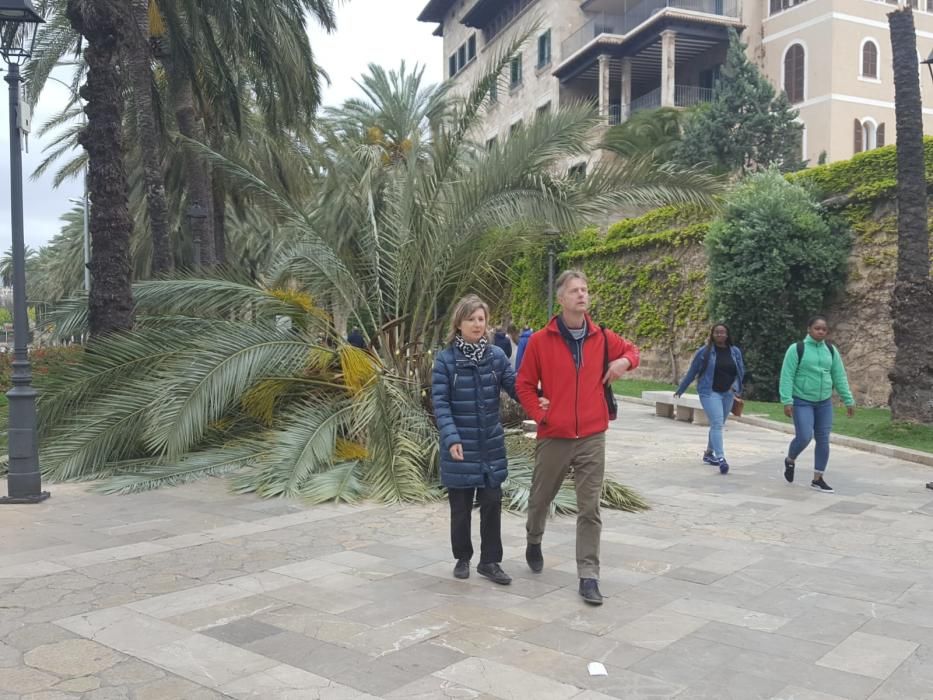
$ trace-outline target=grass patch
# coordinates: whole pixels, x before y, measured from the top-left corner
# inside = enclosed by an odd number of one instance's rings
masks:
[[[933,453],[933,426],[891,422],[891,412],[885,408],[857,408],[853,418],[847,419],[844,406],[835,407],[833,431],[838,434]],[[640,380],[620,380],[614,383],[615,392],[623,396],[640,397],[642,391],[664,390],[672,391],[677,387],[669,383],[638,379]],[[787,424],[793,422],[783,414],[783,407],[780,403],[748,401],[745,408],[745,415],[755,415]]]

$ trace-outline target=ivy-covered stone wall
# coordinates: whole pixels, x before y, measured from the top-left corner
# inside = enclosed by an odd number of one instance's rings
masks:
[[[565,238],[563,251],[557,257],[557,269],[583,269],[589,277],[594,318],[635,341],[642,350],[642,367],[637,371],[640,377],[672,382],[684,372],[693,351],[703,342],[711,324],[707,309],[705,237],[712,215],[690,207],[665,207],[611,226],[604,235],[594,227]],[[811,168],[789,178],[814,190],[829,212],[844,217],[854,236],[845,291],[826,310],[831,322],[833,338],[845,358],[852,387],[860,404],[885,405],[890,391],[887,373],[893,365],[894,350],[889,303],[896,263],[895,151],[893,146],[856,155],[852,160]],[[540,329],[546,319],[547,255],[545,251],[526,258],[516,265],[509,304],[514,321]],[[926,139],[927,181],[933,183],[933,139]]]

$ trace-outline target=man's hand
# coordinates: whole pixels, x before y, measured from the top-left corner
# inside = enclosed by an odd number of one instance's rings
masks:
[[[463,449],[462,444],[458,443],[451,446],[449,450],[451,456],[453,460],[458,461],[464,461]]]
[[[852,418],[854,415],[855,411],[855,407],[854,405],[850,405],[846,407],[846,413],[848,418]]]
[[[625,358],[621,358],[609,363],[607,371],[602,380],[604,384],[608,384],[619,378],[632,367],[629,359]]]
[[[538,400],[539,402],[539,407],[541,410],[546,411],[549,409],[550,401],[545,397],[541,396]]]
[[[793,417],[793,406],[791,405],[785,405],[784,408],[784,413],[786,417],[791,418]]]

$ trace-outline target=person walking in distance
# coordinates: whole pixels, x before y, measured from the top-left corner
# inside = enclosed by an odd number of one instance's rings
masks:
[[[707,343],[696,352],[689,368],[673,396],[679,398],[696,378],[699,398],[710,424],[708,442],[702,462],[719,467],[720,473],[727,474],[730,467],[725,457],[723,438],[723,428],[736,398],[741,395],[745,371],[742,353],[733,343],[727,325],[720,323],[712,327]]]
[[[471,518],[475,498],[480,507],[481,555],[477,572],[498,584],[509,585],[512,579],[500,567],[503,555],[501,536],[501,486],[507,475],[507,460],[503,427],[500,420],[500,391],[504,390],[515,399],[515,375],[510,362],[501,349],[488,341],[489,308],[478,296],[470,295],[460,300],[454,309],[447,348],[437,354],[432,373],[432,401],[440,438],[440,464],[442,484],[448,489],[451,517],[451,544],[456,563],[453,574],[456,578],[469,578],[473,548],[471,538]]]
[[[524,351],[515,390],[525,411],[538,425],[534,469],[528,507],[526,560],[533,573],[543,570],[542,540],[550,507],[570,467],[574,468],[574,482],[578,510],[576,532],[576,555],[580,594],[588,604],[600,605],[603,599],[598,586],[600,560],[599,556],[601,529],[600,504],[605,465],[605,435],[610,416],[604,387],[639,365],[639,351],[633,344],[594,323],[588,314],[589,296],[587,279],[581,271],[567,270],[556,281],[557,298],[561,311],[542,329],[531,336]],[[550,404],[544,409],[539,402],[538,387]]]
[[[825,316],[817,315],[808,321],[808,333],[804,340],[794,343],[787,349],[781,370],[779,392],[785,415],[793,419],[795,434],[784,461],[784,475],[787,482],[793,482],[797,458],[815,437],[814,476],[810,487],[825,493],[834,492],[824,479],[830,451],[829,442],[833,419],[832,390],[839,394],[846,406],[849,419],[853,416],[855,405],[839,349],[827,340],[828,324]]]

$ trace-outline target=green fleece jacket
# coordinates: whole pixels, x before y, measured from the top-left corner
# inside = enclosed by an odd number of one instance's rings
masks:
[[[804,340],[804,351],[802,359],[798,361],[797,343],[792,344],[786,352],[781,372],[779,390],[781,402],[785,405],[792,405],[794,397],[813,402],[820,402],[830,398],[834,388],[846,405],[851,406],[855,404],[848,382],[840,352],[836,347],[832,352],[825,342],[817,342],[808,334]]]

